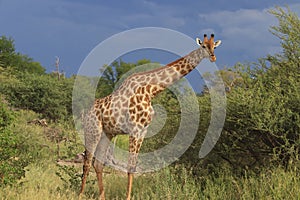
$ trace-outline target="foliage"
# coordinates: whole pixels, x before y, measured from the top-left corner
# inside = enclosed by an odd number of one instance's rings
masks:
[[[6,104],[4,99],[3,99],[1,95],[0,98],[0,107],[1,105],[0,110],[0,130],[3,130],[9,128],[9,126],[13,123],[14,119],[14,115],[13,111],[10,110]]]
[[[73,79],[66,79],[60,82],[56,82],[49,75],[45,75],[45,69],[37,62],[36,62],[31,58],[15,51],[14,39],[1,36],[0,41],[0,88],[1,94],[4,94],[6,98],[12,106],[24,109],[29,109],[42,114],[44,116],[56,121],[67,117],[67,115],[71,113],[71,94]]]
[[[11,58],[15,51],[14,42],[12,38],[8,38],[4,36],[1,36],[0,39],[0,65],[1,67],[5,67],[9,66],[10,61],[11,63]]]
[[[34,60],[26,55],[23,55],[19,53],[15,52],[15,48],[14,41],[12,38],[8,38],[4,36],[0,36],[0,67],[8,68],[12,68],[16,70],[25,73],[23,72],[42,75],[40,74],[45,74],[45,68],[43,68],[40,64],[40,63],[33,61]]]
[[[81,178],[82,174],[73,166],[59,166],[58,164],[58,171],[57,169],[56,174],[63,182],[63,187],[58,189],[63,191],[67,189],[72,189],[70,190],[78,191],[78,187],[79,189],[81,185]],[[86,182],[89,183],[90,183],[90,181]],[[94,183],[96,182],[91,182]]]
[[[42,165],[47,161],[53,161],[58,158],[72,158],[79,152],[83,150],[81,143],[77,135],[74,131],[74,128],[67,123],[56,124],[56,125],[48,123],[48,127],[40,127],[40,126],[28,123],[30,120],[40,118],[37,114],[31,111],[25,111],[21,110],[13,112],[9,110],[6,104],[1,104],[0,119],[2,125],[4,121],[7,124],[5,129],[0,131],[0,169],[1,185],[10,185],[14,184],[25,175],[27,166],[32,163],[39,163],[36,165]],[[50,137],[49,132],[53,133],[55,125],[55,133],[60,135],[53,135]],[[61,140],[64,141],[60,144]]]
[[[281,8],[269,11],[279,19],[279,26],[272,27],[272,32],[281,39],[283,54],[269,55],[265,58],[260,59],[258,63],[251,67],[246,65],[238,64],[229,74],[235,73],[237,77],[242,77],[242,81],[239,81],[227,94],[227,99],[226,122],[220,140],[219,140],[214,152],[209,159],[218,160],[222,160],[232,167],[238,173],[242,172],[244,168],[259,171],[264,167],[270,167],[272,162],[283,165],[287,168],[299,158],[300,150],[300,112],[299,108],[300,102],[300,77],[299,72],[300,63],[299,59],[300,53],[300,34],[299,30],[300,24],[300,19],[293,13],[289,9],[287,13]]]
[[[58,81],[54,78],[48,75],[39,75],[23,74],[18,80],[17,82],[12,82],[8,81],[3,83],[0,87],[0,91],[6,96],[12,106],[23,109],[29,109],[41,114],[42,117],[50,119],[54,121],[63,120],[67,119],[71,115],[72,111],[71,103],[72,99],[72,93],[73,79],[63,79],[60,81]]]
[[[9,109],[7,105],[1,99],[0,104],[0,182],[0,186],[7,185],[11,185],[19,179],[25,175],[24,167],[28,165],[29,160],[27,155],[21,156],[21,155],[28,147],[22,140],[24,139],[19,135],[13,132],[10,126],[14,123],[15,119],[15,113]]]

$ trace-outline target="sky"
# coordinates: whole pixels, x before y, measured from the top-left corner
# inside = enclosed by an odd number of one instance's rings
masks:
[[[214,33],[217,39],[222,39],[222,44],[216,51],[218,67],[232,66],[238,62],[255,62],[259,57],[280,52],[280,41],[268,31],[270,26],[277,25],[277,19],[267,12],[277,5],[283,7],[287,5],[300,16],[300,2],[293,0],[251,0],[216,0],[212,1],[188,0],[131,0],[121,1],[111,0],[107,1],[95,0],[0,0],[0,34],[14,38],[16,51],[27,55],[40,63],[50,72],[55,70],[55,57],[60,56],[60,68],[65,71],[68,75],[75,74],[86,57],[98,44],[118,33],[136,28],[151,27],[165,28],[177,31],[193,38],[202,37],[204,33]],[[124,61],[133,62],[146,58],[154,62],[165,63],[171,62],[174,56],[156,51],[133,52],[122,58]]]

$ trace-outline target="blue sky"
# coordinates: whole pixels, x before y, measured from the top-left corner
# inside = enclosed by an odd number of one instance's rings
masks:
[[[216,0],[212,1],[180,0],[169,1],[165,0],[137,0],[119,1],[111,0],[107,1],[97,0],[26,0],[22,1],[12,0],[0,0],[0,35],[11,36],[15,41],[17,51],[28,55],[43,65],[49,72],[54,70],[55,56],[60,56],[61,68],[69,74],[75,74],[86,56],[99,43],[117,33],[139,27],[160,27],[172,29],[185,34],[192,38],[202,37],[203,33],[215,33],[217,39],[221,39],[223,43],[216,51],[218,66],[231,66],[238,62],[252,62],[265,55],[280,52],[280,41],[268,31],[270,26],[277,24],[277,20],[266,11],[276,5],[282,6],[288,5],[292,10],[300,15],[300,3],[292,0],[262,0],[258,1],[240,0]],[[158,52],[145,51],[124,57],[125,61],[136,61],[144,58],[148,58],[156,62],[164,63],[171,62],[172,56],[160,56]]]

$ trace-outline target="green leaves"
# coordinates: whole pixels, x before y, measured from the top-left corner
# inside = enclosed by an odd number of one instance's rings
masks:
[[[272,33],[280,38],[283,50],[283,54],[269,55],[265,58],[259,60],[255,67],[244,72],[242,77],[252,77],[252,81],[247,81],[247,87],[242,87],[234,88],[227,96],[227,117],[226,122],[220,143],[223,143],[223,147],[219,146],[218,152],[226,159],[230,161],[231,165],[236,168],[243,167],[254,168],[255,166],[270,165],[270,161],[275,161],[287,167],[289,162],[294,159],[299,155],[300,141],[300,130],[299,126],[300,110],[300,73],[299,69],[300,63],[299,59],[300,45],[300,21],[297,15],[293,13],[288,9],[277,8],[269,12],[278,18],[279,22],[279,26],[271,27]]]
[[[41,76],[29,74],[23,74],[17,83],[11,85],[9,81],[4,84],[0,86],[0,90],[2,94],[6,95],[6,97],[9,101],[12,106],[19,108],[25,109],[29,109],[41,114],[44,117],[56,121],[66,119],[71,116],[72,110],[72,101],[73,79],[62,79],[59,81],[53,77],[46,75]]]
[[[26,157],[20,157],[22,152],[27,148],[23,145],[22,138],[17,134],[13,133],[10,126],[15,122],[15,116],[14,112],[9,109],[2,99],[0,99],[0,187],[3,185],[10,185],[14,183],[19,179],[25,175],[24,167],[30,162]]]
[[[0,67],[7,68],[11,67],[12,68],[17,71],[20,72],[25,73],[23,72],[42,75],[40,74],[45,74],[46,69],[42,67],[40,63],[33,61],[34,60],[26,55],[23,55],[20,53],[15,52],[15,48],[14,41],[12,38],[8,38],[4,36],[0,36]]]

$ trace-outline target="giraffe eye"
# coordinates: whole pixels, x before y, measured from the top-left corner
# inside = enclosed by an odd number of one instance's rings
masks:
[[[201,47],[206,48],[206,46],[204,45]]]
[[[216,49],[216,47],[213,48]]]

